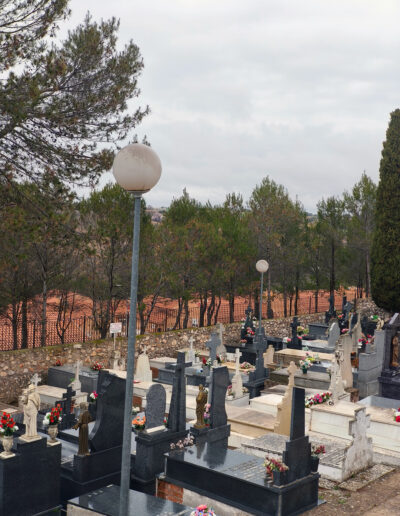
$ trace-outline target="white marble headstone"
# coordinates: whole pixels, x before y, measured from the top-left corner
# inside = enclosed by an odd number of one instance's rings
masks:
[[[146,382],[152,382],[152,372],[150,366],[149,358],[146,352],[146,347],[144,347],[143,352],[139,356],[137,362],[135,374],[135,380]]]

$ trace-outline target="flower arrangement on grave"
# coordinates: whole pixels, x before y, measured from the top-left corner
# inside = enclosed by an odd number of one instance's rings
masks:
[[[211,367],[212,363],[211,358],[206,359],[204,356],[202,360],[203,365],[210,367]]]
[[[137,416],[136,418],[132,420],[132,425],[134,426],[135,430],[144,430],[145,428],[146,418],[144,415],[143,417]]]
[[[310,360],[310,357],[303,357],[305,358],[299,361],[300,368],[301,368],[303,373],[307,373],[307,370],[311,367],[312,363],[312,360]]]
[[[190,434],[182,440],[177,441],[176,443],[172,443],[170,444],[170,448],[171,450],[178,449],[183,449],[190,446],[193,446],[194,442],[194,436]]]
[[[289,337],[285,337],[282,339],[283,343],[287,343],[286,344],[291,342],[291,338]]]
[[[95,403],[98,397],[98,393],[95,391],[93,391],[89,396],[90,402],[94,403],[94,401]]]
[[[264,462],[264,465],[266,469],[266,473],[270,476],[272,477],[273,471],[277,471],[282,472],[288,471],[288,466],[278,459],[273,458],[266,456],[266,458]]]
[[[328,391],[320,394],[319,393],[312,396],[307,396],[305,400],[305,408],[309,408],[314,405],[321,404],[326,402],[331,398],[332,394],[332,393]]]
[[[394,411],[393,418],[393,419],[395,422],[399,422],[400,424],[400,407],[396,410],[398,411]]]
[[[132,407],[132,415],[137,415],[140,411],[141,413],[141,408],[137,406],[136,407]]]
[[[243,370],[248,370],[253,369],[253,368],[252,364],[248,363],[249,362],[244,362],[240,364],[240,368]]]
[[[1,437],[8,437],[12,436],[14,432],[18,430],[18,426],[15,425],[15,422],[11,415],[6,412],[3,412],[1,417],[0,424],[0,431]]]
[[[222,364],[223,363],[223,359],[221,355],[217,354],[216,357],[217,362],[218,364]]]
[[[376,323],[379,319],[379,317],[376,313],[375,315],[371,315],[370,318],[372,321],[376,321]]]
[[[44,426],[45,425],[58,425],[60,421],[61,422],[62,418],[61,416],[62,410],[61,405],[57,403],[56,407],[53,407],[50,412],[47,412],[43,421]]]
[[[95,362],[95,363],[91,365],[91,369],[94,371],[101,371],[104,367],[101,363],[97,362]]]
[[[341,331],[342,334],[345,334],[349,332],[349,328],[342,328]]]
[[[195,357],[199,357],[198,358],[200,357],[200,352],[196,350],[195,351]]]
[[[216,516],[216,515],[212,508],[207,506],[206,504],[202,504],[202,505],[197,506],[195,510],[190,513],[190,516]]]
[[[210,425],[210,420],[211,416],[210,412],[211,404],[206,404],[205,408],[204,417],[204,423],[206,427],[209,427]]]
[[[62,367],[62,363],[60,359],[57,359],[55,363],[54,362],[54,366],[60,367],[61,365]]]
[[[255,333],[255,332],[251,327],[247,327],[246,330],[246,336],[249,337],[254,337]]]
[[[325,447],[324,445],[320,445],[312,444],[311,447],[311,456],[315,458],[319,458],[319,456],[326,453]]]
[[[163,421],[164,426],[167,427],[168,423],[168,416],[164,416]]]
[[[232,385],[229,385],[227,391],[227,397],[233,397],[235,394],[232,388]],[[247,388],[246,387],[242,387],[242,393],[245,394],[249,392]]]

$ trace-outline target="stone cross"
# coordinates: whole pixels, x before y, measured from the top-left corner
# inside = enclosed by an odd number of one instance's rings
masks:
[[[195,363],[195,352],[193,347],[194,339],[192,335],[188,340],[190,347],[188,353],[188,361],[194,363]]]
[[[236,348],[235,353],[235,374],[240,374],[240,358],[242,355],[242,354],[238,348]]]
[[[334,356],[332,360],[331,373],[331,380],[329,389],[332,393],[332,400],[336,401],[340,398],[345,394],[344,385],[341,370],[343,359],[343,352],[339,347],[335,352]]]
[[[370,416],[366,414],[366,407],[360,407],[355,410],[354,415],[355,419],[349,422],[349,433],[353,438],[353,442],[346,448],[345,459],[343,465],[343,473],[346,478],[355,473],[361,470],[364,470],[373,465],[373,456],[372,439],[367,436],[367,431],[370,425]]]
[[[251,306],[249,304],[247,308],[245,311],[246,316],[250,319],[251,317],[252,312],[253,314],[253,310]]]
[[[211,339],[206,343],[206,347],[210,350],[210,354],[211,364],[213,366],[216,361],[217,349],[220,342],[219,337],[217,333],[213,332],[211,335]]]
[[[38,384],[41,380],[41,379],[36,372],[31,379],[31,384],[33,384],[36,388],[38,385]]]
[[[288,388],[290,388],[294,387],[294,376],[295,374],[298,370],[298,368],[293,361],[291,361],[289,366],[287,369],[289,375],[288,384]]]
[[[297,316],[294,316],[293,318],[293,322],[289,324],[292,329],[292,339],[298,338],[297,337],[297,329],[300,324]]]
[[[67,392],[63,394],[63,400],[57,401],[55,405],[60,404],[62,408],[62,418],[59,424],[59,429],[63,430],[71,428],[75,422],[75,415],[72,411],[72,400],[76,393],[71,386],[67,386]]]
[[[142,352],[145,356],[147,351],[147,347],[145,344],[142,349]]]
[[[75,377],[72,383],[72,387],[74,391],[76,391],[77,394],[80,394],[81,390],[81,383],[79,379],[80,371],[80,366],[82,362],[79,360],[77,360],[75,368]]]
[[[275,350],[274,346],[270,344],[268,347],[267,351],[264,354],[264,367],[267,367],[274,363],[274,356]]]

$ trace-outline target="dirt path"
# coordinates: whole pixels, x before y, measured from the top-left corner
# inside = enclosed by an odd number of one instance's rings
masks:
[[[330,490],[320,489],[319,494],[320,498],[325,500],[326,503],[306,513],[307,515],[324,516],[354,515],[359,516],[385,516],[400,515],[400,468],[382,477],[356,492],[352,492],[344,490],[338,488]]]

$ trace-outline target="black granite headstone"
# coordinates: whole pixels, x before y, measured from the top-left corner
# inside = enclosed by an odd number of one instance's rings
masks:
[[[216,428],[227,424],[227,416],[225,406],[226,392],[230,382],[228,370],[226,366],[213,368],[211,381],[212,385],[211,390],[211,397],[210,404],[211,402],[210,415],[210,428]]]
[[[178,352],[177,362],[174,375],[172,393],[168,421],[168,427],[171,431],[176,432],[184,431],[186,427],[186,394],[185,371],[185,352]]]
[[[166,403],[166,392],[164,387],[160,384],[155,384],[150,387],[147,393],[146,398],[146,408],[145,412],[146,418],[146,430],[161,426],[164,420]]]
[[[124,409],[125,385],[125,380],[105,371],[100,371],[98,386],[97,411],[97,417],[95,425],[89,437],[90,445],[92,451],[100,451],[119,446],[122,444]]]
[[[59,424],[59,431],[69,429],[74,425],[76,421],[76,417],[73,411],[72,402],[73,398],[76,394],[72,387],[68,386],[65,394],[62,400],[56,402],[55,406],[60,405],[62,410],[62,418]]]
[[[325,323],[328,324],[331,319],[335,317],[336,317],[336,311],[334,305],[334,295],[330,295],[329,298],[329,310],[325,312]]]
[[[302,340],[298,337],[297,333],[297,329],[300,324],[297,316],[295,316],[292,323],[290,324],[292,332],[291,340],[290,341],[287,345],[288,348],[293,349],[302,349]]]
[[[211,335],[211,339],[206,343],[206,347],[210,350],[209,355],[210,360],[211,358],[211,365],[213,365],[216,360],[216,356],[217,354],[216,352],[221,343],[220,338],[218,333],[214,332]]]
[[[291,416],[290,439],[292,440],[297,439],[305,435],[305,390],[302,388],[294,387],[292,397],[292,411]]]

